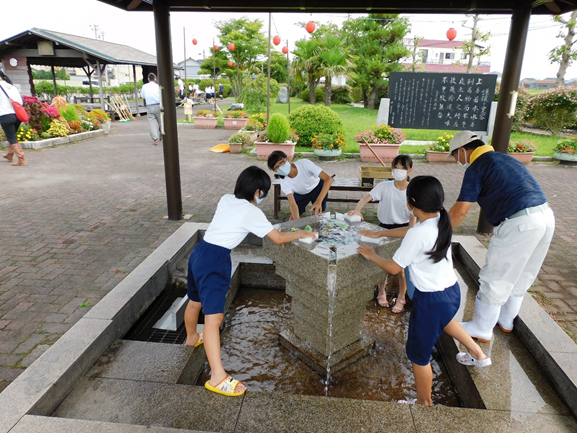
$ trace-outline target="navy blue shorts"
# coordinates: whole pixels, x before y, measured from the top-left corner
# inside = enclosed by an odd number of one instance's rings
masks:
[[[459,309],[461,296],[458,282],[452,286],[440,292],[421,292],[416,287],[413,297],[413,306],[410,318],[407,344],[406,351],[409,360],[418,365],[425,366],[429,364],[433,347],[440,336],[444,329],[454,317]]]
[[[299,212],[299,216],[303,214],[306,210],[306,206],[310,203],[314,203],[317,199],[324,185],[324,182],[321,178],[318,185],[312,190],[308,193],[303,195],[295,193],[292,194],[298,207]],[[326,209],[326,204],[328,197],[328,193],[324,199],[322,203],[322,211],[324,212]]]
[[[384,228],[388,230],[404,227],[408,227],[409,223],[407,222],[408,223],[400,224],[390,224],[380,223],[380,227]]]
[[[193,301],[201,303],[204,311],[205,315],[224,313],[225,298],[231,282],[231,270],[232,266],[230,256],[231,250],[201,240],[191,253],[188,264],[188,273],[187,280],[188,298]]]

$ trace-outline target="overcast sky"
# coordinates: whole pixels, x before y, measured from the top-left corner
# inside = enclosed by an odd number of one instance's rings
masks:
[[[34,27],[87,37],[95,37],[94,25],[102,33],[105,41],[125,44],[156,55],[153,13],[126,12],[95,0],[20,0],[11,2],[2,1],[2,24],[0,28],[0,41]],[[174,62],[182,61],[184,57],[184,28],[186,32],[186,57],[202,58],[204,49],[206,56],[217,31],[212,23],[240,16],[236,14],[195,12],[195,13],[171,13],[171,27]],[[548,52],[562,41],[556,37],[562,27],[549,16],[533,16],[531,22],[521,77],[542,79],[556,76],[558,65],[549,63]],[[312,20],[318,23],[332,22],[340,25],[348,16],[342,14],[318,14],[302,13],[288,14],[274,13],[273,17],[272,34],[280,36],[284,42],[275,49],[280,50],[288,38],[291,51],[295,41],[308,35],[305,30],[298,27],[297,23]],[[457,30],[457,40],[467,39],[472,32],[461,25],[468,18],[463,15],[411,15],[412,34],[430,39],[446,40],[446,32],[451,26]],[[491,31],[492,36],[489,42],[491,53],[488,59],[491,63],[491,70],[502,72],[510,24],[510,15],[486,15],[480,25],[481,31]],[[263,20],[265,32],[268,28],[268,14],[245,14],[249,18]],[[566,80],[577,76],[577,64],[567,71]],[[192,38],[198,39],[198,45],[192,46]]]

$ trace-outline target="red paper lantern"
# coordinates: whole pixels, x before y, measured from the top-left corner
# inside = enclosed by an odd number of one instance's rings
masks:
[[[283,54],[287,54],[288,52],[288,47],[286,46],[282,48],[282,52]]]
[[[218,51],[218,46],[216,45],[214,45],[214,51]]]
[[[192,41],[193,45],[197,45],[198,42],[197,39],[192,39]]]
[[[451,28],[447,31],[446,35],[449,41],[451,41],[455,39],[457,35],[457,31],[453,28]]]
[[[309,21],[306,25],[305,27],[306,31],[312,34],[315,30],[316,26],[314,22],[313,21]]]
[[[233,43],[229,43],[228,47],[229,49],[229,51],[233,51],[235,48],[235,44]]]
[[[229,67],[232,67],[233,66],[233,62],[231,61],[229,61],[228,64]]]
[[[278,35],[274,37],[273,40],[274,45],[278,46],[280,44],[281,40],[281,39]]]

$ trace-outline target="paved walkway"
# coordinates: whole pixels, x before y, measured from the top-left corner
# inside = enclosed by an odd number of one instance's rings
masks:
[[[94,140],[38,151],[26,151],[29,167],[13,167],[6,162],[0,162],[0,177],[3,187],[0,193],[0,213],[3,223],[0,227],[0,391],[14,379],[160,244],[183,223],[162,219],[167,214],[162,146],[154,147],[149,136],[146,117],[127,123],[114,123],[110,135]],[[577,335],[577,255],[576,247],[577,191],[577,169],[548,164],[535,164],[529,167],[543,187],[557,216],[557,229],[553,244],[535,287],[537,297],[567,330]],[[219,199],[224,193],[232,192],[238,173],[250,163],[266,168],[266,164],[246,155],[216,154],[209,151],[210,147],[225,142],[231,132],[223,130],[196,130],[192,128],[178,127],[183,206],[191,221],[209,222]],[[449,208],[456,199],[463,172],[456,165],[417,163],[415,173],[436,175],[446,187],[446,203]],[[358,159],[319,163],[328,173],[343,177],[358,177]],[[474,234],[479,210],[476,206],[458,230],[458,234]],[[264,210],[271,218],[273,212],[271,200],[265,200]],[[370,205],[366,216],[376,218],[376,209]],[[343,211],[346,205],[338,205],[331,209]]]

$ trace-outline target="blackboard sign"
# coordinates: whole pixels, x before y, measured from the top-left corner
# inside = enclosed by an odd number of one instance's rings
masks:
[[[389,82],[389,94],[390,100],[389,123],[392,127],[425,129],[486,131],[488,127],[489,113],[495,90],[497,76],[492,74],[425,73],[405,72],[391,72]]]

